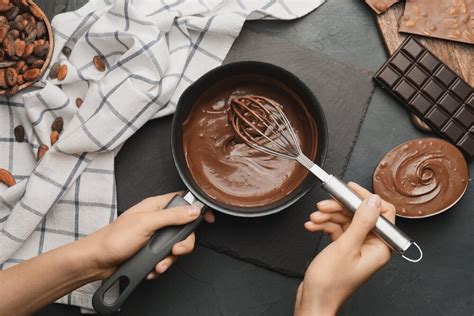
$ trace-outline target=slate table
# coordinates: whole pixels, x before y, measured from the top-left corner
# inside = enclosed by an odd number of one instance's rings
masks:
[[[421,243],[425,250],[425,259],[419,265],[411,265],[396,258],[359,290],[342,308],[340,315],[474,315],[474,280],[473,276],[474,246],[474,208],[474,191],[472,183],[465,197],[456,208],[442,215],[420,221],[399,220],[399,225]],[[292,315],[296,289],[301,280],[287,277],[198,246],[194,253],[182,259],[159,280],[142,284],[123,307],[121,315],[273,315]],[[254,31],[285,39],[298,45],[319,50],[337,59],[374,71],[383,63],[387,56],[377,30],[374,18],[361,0],[329,0],[326,4],[303,19],[294,22],[266,21],[248,22],[242,32]],[[403,108],[387,94],[377,87],[372,100],[346,173],[346,178],[370,187],[373,168],[385,152],[402,142],[413,138],[425,136],[411,125]],[[50,17],[61,12],[78,8],[87,1],[81,0],[37,0]],[[79,310],[68,306],[50,305],[38,315],[79,315]],[[469,171],[474,175],[474,168],[471,162]]]

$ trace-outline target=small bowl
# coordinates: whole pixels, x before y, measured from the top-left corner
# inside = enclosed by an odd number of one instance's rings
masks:
[[[28,0],[29,4],[35,7],[41,15],[46,27],[48,35],[49,47],[49,51],[46,58],[43,67],[42,65],[40,76],[36,80],[32,81],[26,82],[22,85],[18,87],[18,89],[15,93],[7,94],[9,90],[5,90],[0,88],[0,95],[6,95],[11,96],[29,87],[40,80],[43,76],[47,69],[51,61],[54,48],[54,38],[52,28],[49,20],[43,10],[35,3],[31,0]]]

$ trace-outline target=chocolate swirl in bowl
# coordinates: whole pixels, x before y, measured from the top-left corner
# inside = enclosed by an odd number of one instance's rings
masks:
[[[468,181],[468,171],[467,164],[461,152],[454,146],[444,140],[432,138],[425,138],[410,141],[400,145],[387,153],[376,168],[373,179],[374,191],[384,199],[395,205],[397,209],[397,215],[404,217],[424,217],[436,214],[454,205],[462,196],[466,189]]]

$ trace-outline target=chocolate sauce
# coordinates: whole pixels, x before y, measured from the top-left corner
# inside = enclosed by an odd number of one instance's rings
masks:
[[[460,199],[466,190],[468,179],[468,171],[467,164],[461,152],[454,146],[444,140],[433,138],[425,138],[412,140],[398,146],[386,154],[375,170],[373,181],[374,191],[384,199],[396,206],[398,215],[406,217],[425,217],[439,212],[450,207]]]
[[[183,124],[183,144],[188,166],[192,176],[199,187],[211,198],[225,204],[242,207],[256,207],[270,204],[284,198],[297,188],[304,180],[308,172],[296,162],[268,155],[251,148],[236,137],[235,132],[229,122],[229,115],[230,107],[228,102],[231,96],[252,94],[266,97],[276,101],[283,106],[283,111],[288,117],[297,134],[304,153],[310,158],[314,160],[316,156],[317,146],[317,131],[315,123],[302,101],[296,94],[283,84],[269,77],[252,75],[242,75],[226,79],[215,85],[208,88],[196,102],[189,116]]]

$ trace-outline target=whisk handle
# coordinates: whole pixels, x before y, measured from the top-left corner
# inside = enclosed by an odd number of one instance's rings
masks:
[[[422,252],[418,245],[410,238],[382,215],[380,215],[373,230],[373,232],[389,246],[409,261],[414,262],[418,262],[422,257]],[[327,191],[350,211],[354,213],[362,202],[362,198],[344,183],[336,177],[331,175],[323,184],[323,188]],[[419,258],[413,259],[407,257],[403,254],[413,245],[419,250]]]

